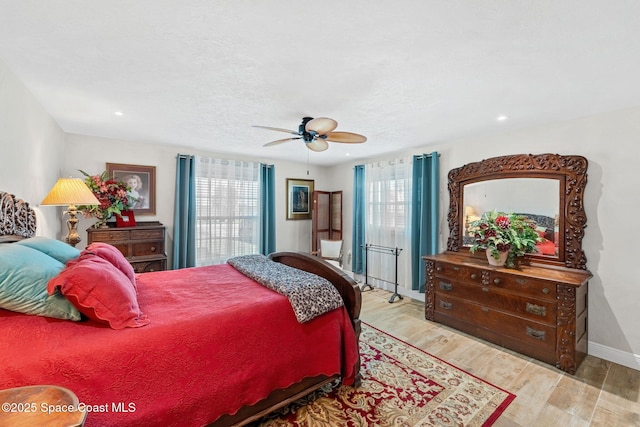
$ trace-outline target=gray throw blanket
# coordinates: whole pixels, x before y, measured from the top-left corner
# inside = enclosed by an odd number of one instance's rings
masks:
[[[343,305],[343,301],[337,289],[327,280],[317,275],[288,266],[271,260],[263,255],[247,255],[230,258],[226,262],[245,275],[288,298],[299,323],[303,323],[325,313]]]

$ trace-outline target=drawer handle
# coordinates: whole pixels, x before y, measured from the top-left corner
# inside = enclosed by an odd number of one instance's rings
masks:
[[[453,287],[451,283],[444,282],[440,282],[440,289],[447,291],[451,291]]]
[[[520,279],[516,279],[516,282],[521,285],[523,285],[527,282],[526,279],[518,278]]]
[[[494,284],[499,284],[501,283],[501,279],[500,278],[496,278],[493,280]]]
[[[470,277],[471,279],[476,280],[478,277],[477,273],[472,273]]]
[[[542,291],[544,294],[548,294],[550,293],[550,289],[546,287],[542,289]]]
[[[487,307],[483,307],[480,309],[484,312],[489,312],[489,308]]]
[[[483,292],[489,292],[489,288],[487,287],[483,287],[481,288]]]
[[[460,267],[456,266],[454,266],[452,267],[454,271],[460,271]]]
[[[157,251],[156,250],[156,247],[152,246],[151,248],[150,246],[150,251],[153,252]]]
[[[546,307],[537,305],[530,303],[527,302],[525,308],[526,312],[543,317],[546,317]]]
[[[528,326],[526,328],[526,334],[529,336],[538,340],[544,341],[546,335],[545,331],[536,330]]]
[[[452,303],[444,302],[445,301],[440,301],[440,307],[447,310],[451,310],[453,305]]]
[[[442,266],[438,266],[437,265],[436,270],[440,272],[441,271],[443,270]]]

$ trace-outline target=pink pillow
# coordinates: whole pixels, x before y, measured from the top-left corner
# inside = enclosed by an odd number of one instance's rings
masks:
[[[77,259],[70,261],[60,274],[49,281],[47,289],[49,294],[53,294],[57,289],[83,314],[91,319],[107,324],[114,329],[122,329],[128,327],[142,327],[149,323],[147,316],[142,314],[139,308],[136,296],[136,291],[129,279],[118,269],[108,261],[96,255],[86,254]]]
[[[107,243],[101,242],[93,242],[84,249],[81,254],[90,253],[94,254],[108,261],[112,264],[128,277],[132,283],[136,288],[135,272],[133,267],[116,247]]]

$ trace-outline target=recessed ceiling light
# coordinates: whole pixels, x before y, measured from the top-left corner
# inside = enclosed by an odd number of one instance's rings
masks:
[[[506,121],[509,117],[506,115],[500,115],[498,116],[497,116],[496,120],[499,121]]]
[[[116,111],[114,114],[118,116],[123,116],[123,113],[120,111]]]

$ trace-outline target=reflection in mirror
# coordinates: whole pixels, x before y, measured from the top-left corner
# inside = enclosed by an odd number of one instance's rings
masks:
[[[512,212],[523,215],[536,222],[536,229],[543,240],[537,244],[539,255],[558,257],[558,221],[560,209],[558,196],[560,189],[559,179],[527,178],[507,178],[482,181],[464,185],[463,190],[464,211],[463,226],[463,246],[471,246],[473,242],[473,230],[471,226],[472,222],[479,219],[484,212],[495,210],[508,213]],[[526,192],[521,191],[526,187]]]

